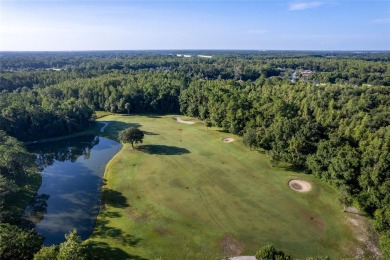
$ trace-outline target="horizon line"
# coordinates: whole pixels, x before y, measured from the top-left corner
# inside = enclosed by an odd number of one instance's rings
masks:
[[[71,50],[0,50],[0,53],[5,52],[104,52],[121,51],[119,52],[128,51],[256,51],[260,52],[283,51],[289,51],[293,52],[306,51],[313,52],[317,51],[322,52],[390,52],[390,49],[347,49],[290,49],[228,49],[230,48],[225,49],[221,48],[222,49],[215,49],[211,48],[209,49],[205,49],[199,48],[201,49],[93,49]]]

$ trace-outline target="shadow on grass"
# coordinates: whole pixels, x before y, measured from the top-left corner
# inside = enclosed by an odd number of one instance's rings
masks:
[[[109,222],[108,220],[100,220],[98,225],[95,227],[94,236],[96,236],[104,238],[110,238],[110,240],[114,240],[117,244],[121,244],[127,246],[137,246],[137,244],[143,239],[141,239],[129,234],[124,234],[122,230],[118,228],[109,226],[107,226]]]
[[[294,172],[299,173],[306,173],[304,172],[305,168],[302,166],[286,165],[288,166],[283,167],[285,170]]]
[[[181,155],[190,153],[190,151],[184,148],[177,147],[173,146],[159,145],[142,145],[136,148],[139,150],[149,154],[160,155]]]
[[[121,131],[127,128],[140,128],[142,125],[138,123],[130,123],[118,121],[107,121],[109,124],[105,130],[104,133],[109,133],[109,135],[115,138],[117,138],[120,131]]]
[[[110,237],[117,241],[118,242],[128,246],[136,246],[142,239],[134,237],[134,236],[127,234],[123,234],[122,230],[119,229],[114,227],[105,227],[105,231],[104,237]]]
[[[105,205],[108,205],[117,208],[124,208],[129,206],[128,202],[127,204],[127,199],[120,192],[116,191],[106,188],[104,188],[103,191],[102,200]]]
[[[217,132],[226,133],[230,134],[231,133],[227,130],[216,130]]]
[[[159,135],[159,134],[151,132],[145,131],[142,132],[146,135]]]
[[[87,243],[87,249],[89,253],[89,259],[104,259],[108,260],[125,259],[142,260],[146,260],[146,259],[136,255],[131,255],[119,248],[110,246],[106,243],[93,241]]]
[[[135,117],[139,116],[142,117],[155,118],[159,119],[157,118],[163,118],[158,114],[151,114],[145,113],[147,114],[139,113],[132,113],[128,114],[120,114],[123,116],[131,117]]]
[[[112,218],[117,218],[121,217],[121,214],[117,212],[106,211],[102,211],[101,213],[103,217]]]

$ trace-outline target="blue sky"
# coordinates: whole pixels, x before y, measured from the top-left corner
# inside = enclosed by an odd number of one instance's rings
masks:
[[[294,1],[278,0],[233,0],[225,1],[221,0],[205,1],[200,0],[186,1],[167,1],[163,0],[151,1],[114,1],[76,0],[72,1],[62,0],[0,0],[0,50],[36,51],[71,50],[134,50],[157,49],[224,49],[287,50],[390,50],[390,0],[334,0]]]

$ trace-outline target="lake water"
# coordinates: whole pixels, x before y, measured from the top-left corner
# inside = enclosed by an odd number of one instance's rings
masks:
[[[79,236],[84,240],[90,236],[94,228],[100,206],[101,190],[104,172],[106,165],[113,156],[121,149],[121,144],[115,141],[106,138],[94,136],[85,136],[53,142],[30,145],[27,147],[29,151],[37,154],[37,160],[41,171],[42,179],[42,184],[31,204],[26,208],[25,213],[27,221],[40,234],[45,237],[44,245],[58,244],[65,241],[64,234],[69,233],[72,229],[76,228]]]

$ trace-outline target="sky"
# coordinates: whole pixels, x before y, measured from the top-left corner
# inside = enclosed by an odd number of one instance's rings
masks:
[[[115,0],[0,0],[0,51],[68,51],[91,50],[148,50],[185,49],[303,50],[390,50],[390,0],[290,0],[209,0],[178,0],[174,1],[158,0],[153,1]]]

